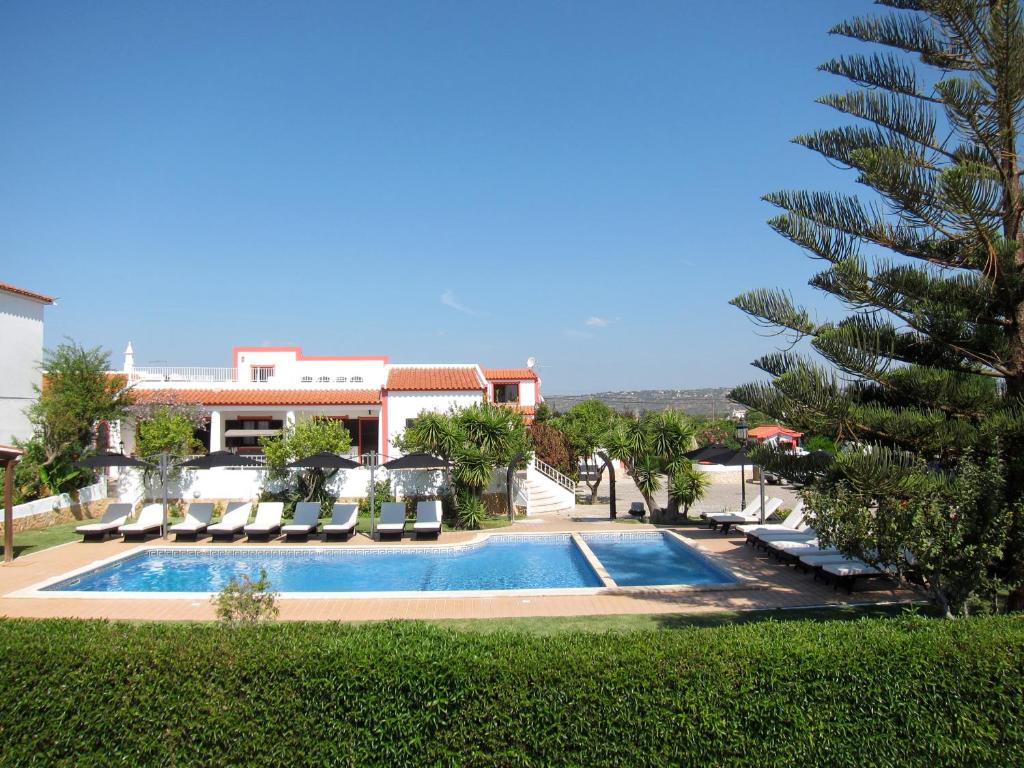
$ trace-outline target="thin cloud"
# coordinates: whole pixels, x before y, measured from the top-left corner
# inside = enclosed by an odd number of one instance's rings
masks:
[[[609,319],[596,316],[591,316],[585,321],[585,325],[589,327],[596,327],[600,328],[605,327],[611,322]]]
[[[447,290],[440,296],[440,302],[444,305],[453,309],[461,313],[473,316],[479,316],[481,313],[459,302],[454,294],[451,290]]]

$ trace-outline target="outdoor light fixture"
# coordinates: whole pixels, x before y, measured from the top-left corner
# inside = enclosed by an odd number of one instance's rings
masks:
[[[748,426],[745,420],[741,418],[736,427],[735,435],[737,440],[741,443],[741,447],[746,443],[748,436]],[[741,510],[745,510],[746,506],[745,493],[745,479],[744,464],[741,463]]]

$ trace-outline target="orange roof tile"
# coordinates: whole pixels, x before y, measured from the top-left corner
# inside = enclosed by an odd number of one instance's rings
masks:
[[[780,425],[765,425],[749,429],[748,436],[753,438],[764,439],[778,434],[782,434],[790,437],[797,438],[802,437],[803,433],[783,427]]]
[[[173,402],[212,406],[327,405],[351,405],[374,404],[381,402],[379,390],[321,389],[298,390],[245,389],[133,389],[137,403],[152,403]]]
[[[386,389],[394,391],[464,391],[474,390],[478,391],[483,389],[477,376],[475,368],[466,366],[449,366],[445,367],[392,367],[389,372]]]
[[[46,304],[52,304],[55,302],[54,298],[25,289],[20,288],[6,283],[0,282],[0,290],[25,297]]]
[[[529,368],[483,368],[484,376],[490,381],[501,380],[535,380],[538,378],[534,370]]]

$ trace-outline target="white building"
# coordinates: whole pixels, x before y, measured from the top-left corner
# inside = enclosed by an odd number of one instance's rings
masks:
[[[44,324],[44,308],[54,303],[54,298],[0,282],[0,444],[11,444],[15,439],[24,440],[32,435],[32,427],[24,411],[37,399],[36,389],[41,383],[41,363],[43,352]]]
[[[227,449],[243,453],[260,453],[259,438],[279,433],[285,426],[310,415],[344,420],[352,436],[352,455],[362,456],[373,449],[387,459],[401,455],[392,440],[423,410],[439,412],[484,401],[502,403],[521,411],[529,424],[540,399],[540,379],[531,368],[488,369],[475,364],[392,364],[386,356],[306,356],[299,347],[235,347],[230,368],[184,367],[143,367],[134,365],[134,352],[129,342],[122,371],[140,403],[178,402],[197,405],[209,418],[209,424],[198,436],[209,450]],[[134,451],[134,434],[127,424],[118,435],[128,453]]]

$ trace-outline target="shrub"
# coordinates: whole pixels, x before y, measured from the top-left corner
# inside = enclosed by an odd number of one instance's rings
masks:
[[[0,620],[0,719],[4,744],[0,762],[10,765],[262,765],[675,766],[1007,766],[1024,764],[1024,621],[1009,616],[950,621],[762,622],[721,627],[606,634],[462,633],[415,623],[351,625],[289,622],[229,628],[219,624],[133,623],[60,620]]]
[[[396,500],[392,490],[390,478],[376,481],[374,485],[374,515],[379,517],[382,503]],[[368,517],[370,513],[370,500],[369,495],[370,483],[367,482],[367,495],[359,500],[359,515]]]
[[[578,464],[571,450],[568,438],[557,428],[549,424],[534,424],[528,428],[534,451],[538,459],[548,464],[561,472],[574,479],[578,479],[579,475]]]
[[[229,624],[256,623],[277,617],[279,610],[276,604],[278,594],[272,591],[266,570],[261,567],[259,579],[254,581],[249,575],[243,574],[239,579],[233,576],[219,594],[210,599],[216,607],[218,618]]]
[[[478,530],[487,516],[486,505],[482,499],[468,491],[460,494],[457,498],[457,515],[459,527],[468,530]]]

